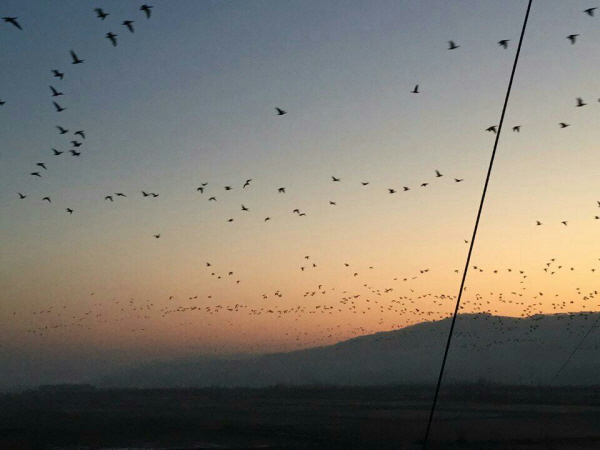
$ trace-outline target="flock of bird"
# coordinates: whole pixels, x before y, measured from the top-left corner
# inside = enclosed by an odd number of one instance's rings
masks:
[[[45,338],[53,331],[91,329],[93,320],[98,327],[111,321],[104,314],[104,307],[119,308],[119,316],[113,320],[131,325],[137,321],[165,321],[185,314],[191,321],[181,322],[181,326],[199,326],[198,315],[210,318],[201,323],[205,326],[223,326],[223,321],[217,317],[226,313],[256,317],[265,316],[292,320],[285,334],[300,348],[334,342],[356,336],[403,327],[408,324],[445,319],[451,315],[449,306],[456,301],[456,296],[445,293],[423,292],[429,285],[414,286],[417,282],[431,276],[430,268],[422,268],[418,272],[394,276],[386,286],[375,286],[369,283],[364,273],[373,273],[375,265],[356,268],[353,264],[340,261],[340,267],[347,271],[348,280],[361,280],[352,292],[339,286],[326,286],[325,282],[309,287],[294,306],[280,307],[276,305],[258,307],[239,303],[229,304],[211,292],[193,293],[175,305],[178,300],[176,295],[168,296],[169,305],[159,308],[152,300],[118,299],[105,300],[82,312],[70,311],[67,306],[34,311],[29,314],[49,318],[53,322],[28,329],[28,333]],[[505,338],[481,338],[478,350],[496,345],[503,345],[516,339],[505,326],[508,319],[494,316],[500,312],[498,305],[522,308],[521,317],[530,319],[542,314],[549,303],[540,301],[542,297],[552,298],[552,310],[558,312],[557,320],[571,320],[581,315],[567,312],[574,301],[561,300],[559,294],[545,293],[528,285],[529,272],[523,269],[503,268],[486,269],[474,264],[472,273],[490,272],[494,275],[515,276],[504,285],[513,286],[505,292],[475,293],[465,300],[460,310],[478,314]],[[332,326],[327,320],[316,324],[317,330],[309,336],[305,326],[293,323],[316,315],[329,316],[340,313],[346,319],[351,315],[376,315],[377,327],[367,328],[350,320],[346,326],[338,325]],[[252,188],[253,178],[231,185],[204,182],[192,188],[209,202],[217,202],[224,193]],[[72,148],[67,151],[75,157],[81,157],[81,148],[87,138],[85,130],[57,125],[58,133],[67,137]],[[445,176],[440,170],[432,169],[432,180],[423,181],[417,186],[383,186],[379,192],[389,195],[425,188]],[[139,193],[111,192],[102,194],[104,201],[110,203],[134,196],[151,199],[160,197],[159,193],[140,189]],[[592,300],[599,300],[597,290],[585,292],[578,287],[573,294],[583,309],[598,309],[600,303],[592,304]],[[243,280],[233,276],[237,271],[229,269],[215,271],[212,263],[206,262],[207,275],[217,280],[231,280],[232,284],[239,285]],[[564,268],[563,272],[576,272],[575,267],[553,260],[541,263],[544,274],[555,275]],[[67,109],[59,98],[67,95],[50,84],[51,99],[57,114]],[[284,289],[261,293],[256,299],[258,305],[263,305],[270,300],[277,300],[284,296]],[[308,254],[298,266],[302,273],[323,268]],[[29,176],[43,179],[51,164],[38,161]],[[531,325],[518,339],[534,339],[538,325]],[[17,17],[3,17],[3,22],[20,30],[24,30]],[[108,30],[105,37],[112,46],[117,47],[119,34]],[[254,352],[260,349],[254,345],[240,344],[234,351]],[[139,9],[147,20],[152,17],[152,6],[144,4]],[[74,66],[85,63],[74,50],[70,50],[71,62]],[[104,22],[111,14],[100,8],[95,8],[96,17]],[[134,20],[125,20],[120,23],[130,33],[135,33]],[[285,195],[290,189],[286,186],[272,186],[273,194]],[[298,207],[288,212],[302,218],[308,214],[303,208]],[[139,326],[131,328],[132,333],[149,330],[151,326],[141,322]],[[66,74],[57,68],[50,71],[60,83]],[[368,189],[373,187],[370,181],[352,181],[358,186]],[[252,206],[240,202],[240,210],[243,214],[252,212]],[[502,39],[497,44],[503,49],[509,49],[511,39]],[[571,45],[577,44],[579,33],[566,36]],[[450,39],[447,50],[456,50],[462,47]],[[452,184],[463,183],[463,178],[446,176]],[[588,105],[582,98],[576,98],[575,106],[580,108]],[[285,110],[276,106],[275,116],[283,116],[289,113]],[[418,83],[410,92],[414,94],[422,94],[422,88]],[[226,322],[230,328],[240,328],[239,324],[227,318]],[[66,150],[52,149],[52,156],[60,157]],[[596,7],[583,11],[590,17],[595,17]],[[331,183],[342,183],[342,176],[331,176]],[[496,124],[484,130],[495,134],[499,131]],[[338,206],[338,200],[325,199],[331,207]],[[306,299],[322,298],[317,304],[306,303]],[[513,125],[512,132],[521,133],[521,125]],[[41,200],[52,204],[52,196],[46,195]],[[562,121],[558,126],[564,130],[571,124]],[[25,200],[28,195],[18,191],[18,199]],[[259,218],[264,222],[271,221],[274,215]],[[217,300],[217,304],[205,304],[200,301]],[[74,208],[66,207],[67,214],[74,214]],[[158,232],[152,236],[158,240],[164,233]],[[525,298],[523,291],[533,292]],[[540,221],[535,221],[536,227],[544,224]],[[226,221],[232,222],[236,219],[230,216]],[[570,221],[566,220],[561,224],[567,226]],[[597,267],[590,267],[591,272],[595,272]],[[600,214],[593,217],[599,221]],[[0,106],[7,102],[0,100]],[[453,269],[455,275],[460,269]]]

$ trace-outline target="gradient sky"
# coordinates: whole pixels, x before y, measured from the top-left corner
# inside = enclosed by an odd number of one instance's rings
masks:
[[[4,0],[0,16],[18,16],[24,31],[0,22],[0,99],[6,102],[0,109],[0,342],[0,360],[20,368],[48,359],[94,370],[94,360],[108,364],[201,354],[255,353],[331,343],[359,334],[385,330],[447,314],[454,308],[452,299],[439,306],[424,294],[456,296],[466,255],[494,137],[484,129],[498,123],[527,1],[502,1],[201,1],[153,2],[153,17],[146,21],[136,2],[28,2]],[[472,262],[481,269],[468,274],[464,311],[478,311],[476,293],[485,297],[487,311],[509,315],[557,311],[555,303],[566,301],[561,311],[600,310],[577,293],[597,290],[600,273],[599,167],[600,19],[583,14],[590,2],[534,1]],[[390,287],[382,302],[406,296],[414,301],[407,310],[376,313],[363,302]],[[52,155],[51,148],[68,151],[72,134],[60,136],[55,125],[87,132],[80,158]],[[159,309],[245,305],[237,312],[160,314]],[[340,306],[340,299],[360,293],[360,315]],[[250,310],[281,310],[304,307],[305,313],[250,315]],[[57,100],[67,111],[54,112],[49,84],[66,94]],[[542,270],[553,257],[563,267],[552,276]],[[92,8],[99,6],[111,14],[104,22],[96,18]],[[86,61],[81,66],[70,65],[70,48]],[[104,36],[109,30],[119,34],[115,49]],[[103,199],[117,191],[128,195],[111,203]],[[318,305],[337,305],[332,314],[316,311]],[[51,77],[52,68],[66,73],[63,82]],[[141,190],[160,193],[159,198],[142,198]],[[327,294],[304,297],[321,285]],[[134,19],[134,35],[120,24]],[[565,38],[571,33],[581,34],[575,46]],[[500,39],[510,39],[508,51],[496,45]],[[582,97],[589,105],[576,109],[576,97]],[[435,311],[435,316],[418,315],[414,310]],[[447,51],[450,38],[461,48]],[[510,132],[513,125],[522,125],[521,133]],[[204,195],[195,189],[207,181]],[[275,106],[289,112],[277,117]],[[421,94],[409,93],[419,83]],[[28,175],[39,169],[42,179]],[[307,217],[291,213],[298,207]],[[47,163],[47,172],[34,164]]]

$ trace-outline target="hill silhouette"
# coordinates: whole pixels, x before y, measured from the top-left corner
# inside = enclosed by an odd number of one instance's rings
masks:
[[[204,357],[155,362],[124,369],[94,381],[96,385],[107,387],[255,387],[279,385],[348,385],[433,384],[436,380],[451,319],[425,322],[397,330],[358,337],[329,346],[244,358],[219,359]],[[487,314],[459,314],[445,377],[446,382],[472,382],[484,380],[491,383],[544,385],[550,383],[560,368],[600,314],[583,312],[569,314],[539,315],[522,318],[494,316]],[[595,327],[555,382],[558,385],[600,385],[600,335]]]

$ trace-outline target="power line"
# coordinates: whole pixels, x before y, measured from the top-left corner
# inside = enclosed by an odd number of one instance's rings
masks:
[[[432,422],[438,398],[443,375],[454,329],[466,278],[478,228],[487,191],[495,157],[507,107],[511,91],[515,73],[530,12],[533,0],[529,0],[518,45],[508,86],[492,153],[483,190],[470,244],[466,262],[462,277],[460,288],[452,320],[438,379],[433,402],[423,443],[423,450],[426,449]]]
[[[587,332],[583,337],[564,363],[558,371],[553,378],[550,383],[551,386],[569,362],[577,351],[581,345],[594,328],[600,319],[600,314],[595,321],[593,323]]]

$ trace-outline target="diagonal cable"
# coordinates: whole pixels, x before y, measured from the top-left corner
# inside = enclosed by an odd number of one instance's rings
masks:
[[[427,445],[434,414],[439,394],[441,384],[449,350],[458,312],[472,253],[486,195],[495,157],[511,91],[515,73],[532,4],[532,0],[529,0],[523,24],[516,54],[506,94],[494,145],[487,173],[473,232],[465,266],[463,273],[458,296],[452,320],[438,379],[433,402],[423,443],[423,450],[425,450]]]

